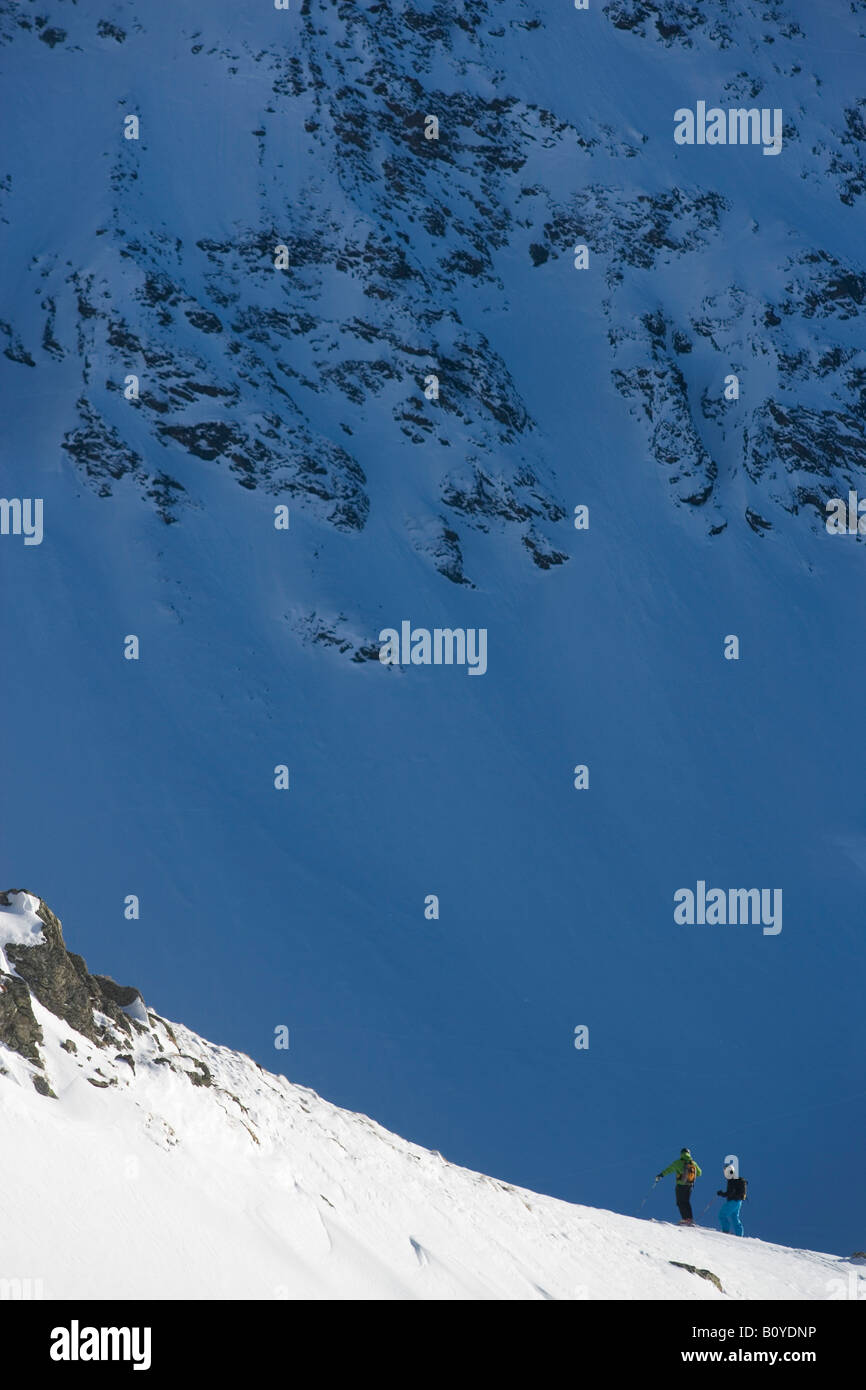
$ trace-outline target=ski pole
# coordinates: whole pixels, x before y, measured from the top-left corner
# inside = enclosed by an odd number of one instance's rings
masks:
[[[654,1182],[652,1187],[643,1199],[639,1206],[637,1214],[639,1214],[643,1206],[646,1202],[653,1191],[659,1180],[657,1177]]]
[[[701,1218],[708,1211],[710,1207],[717,1198],[717,1195],[712,1197],[705,1207],[701,1213]]]

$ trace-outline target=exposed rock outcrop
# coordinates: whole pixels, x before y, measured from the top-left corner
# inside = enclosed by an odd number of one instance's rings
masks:
[[[675,1261],[668,1262],[675,1267],[681,1268],[713,1283],[718,1289],[720,1293],[724,1293],[721,1281],[718,1276],[708,1269],[702,1269],[683,1262]]]
[[[51,1072],[61,1073],[64,1091],[74,1076],[99,1092],[128,1088],[154,1067],[184,1078],[195,1089],[209,1091],[237,1126],[256,1143],[260,1141],[249,1124],[235,1116],[236,1108],[244,1109],[233,1092],[217,1084],[212,1069],[213,1054],[196,1055],[196,1047],[182,1048],[171,1024],[146,1007],[137,988],[119,984],[109,976],[89,973],[83,957],[67,949],[60,920],[40,897],[22,890],[0,891],[0,1076],[14,1075],[20,1084],[31,1084],[40,1095],[56,1099]],[[168,1125],[163,1126],[162,1136],[151,1136],[164,1147],[176,1142]],[[77,1034],[78,1040],[64,1036],[55,1025],[62,1021]],[[53,1019],[43,1017],[44,1029],[38,1017],[44,1009]]]
[[[0,909],[18,909],[27,899],[36,904],[35,913],[42,924],[41,939],[31,944],[0,939],[0,947],[11,970],[0,969],[0,1042],[41,1067],[42,1031],[33,1013],[31,997],[86,1038],[100,1046],[119,1033],[131,1035],[134,1027],[143,1027],[129,1018],[124,1010],[141,998],[135,987],[119,985],[108,976],[89,974],[84,958],[66,948],[60,920],[42,900],[22,890],[0,891]]]

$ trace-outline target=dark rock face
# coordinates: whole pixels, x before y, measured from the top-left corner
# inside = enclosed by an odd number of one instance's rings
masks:
[[[561,489],[525,371],[507,336],[484,333],[490,302],[509,308],[511,264],[531,264],[535,283],[566,283],[575,246],[583,242],[605,278],[614,408],[635,417],[635,441],[666,481],[669,501],[712,537],[731,527],[776,528],[780,509],[810,519],[849,476],[862,493],[864,462],[855,439],[866,415],[866,380],[856,323],[866,308],[866,272],[817,245],[782,250],[779,276],[760,293],[741,286],[738,261],[724,253],[740,237],[742,209],[717,190],[642,168],[649,136],[587,112],[579,120],[536,104],[505,33],[544,31],[544,6],[468,3],[308,0],[296,7],[292,53],[278,43],[235,43],[209,15],[192,53],[206,52],[218,72],[262,96],[250,116],[249,145],[225,171],[227,187],[254,162],[258,176],[228,225],[186,229],[171,202],[142,197],[147,147],[104,148],[110,197],[96,226],[76,208],[74,244],[105,237],[97,266],[34,256],[31,313],[0,323],[0,368],[19,378],[62,361],[70,373],[58,443],[81,479],[101,497],[133,488],[166,525],[182,524],[222,472],[244,491],[286,499],[321,525],[355,538],[388,495],[381,455],[433,464],[431,491],[407,521],[407,541],[448,584],[484,586],[481,534],[514,535],[516,552],[544,570],[566,562]],[[806,38],[784,5],[750,6],[745,43],[739,0],[599,0],[599,24],[622,54],[669,49],[671,59],[737,52],[718,97],[723,107],[776,102],[774,74],[797,74]],[[866,97],[849,98],[809,136],[786,124],[784,141],[812,146],[802,175],[851,208],[866,195]],[[68,33],[0,7],[0,42],[36,48],[50,80],[83,39],[84,18],[70,12]],[[148,17],[126,26],[100,19],[95,39],[107,52],[146,44]],[[311,172],[285,198],[285,134],[295,130]],[[3,221],[33,217],[6,176],[0,180]],[[722,393],[729,373],[743,377],[743,401]],[[833,477],[821,475],[821,451],[842,460]],[[164,187],[184,177],[181,161],[164,169]],[[764,407],[747,394],[758,366]],[[826,389],[805,401],[803,388],[819,378]],[[647,315],[648,273],[660,307]],[[552,174],[556,165],[576,171],[564,184]],[[125,394],[130,373],[141,392]]]
[[[43,1037],[30,1005],[30,993],[47,1009],[94,1043],[101,1044],[108,1040],[109,1028],[95,1018],[94,1011],[110,1019],[114,1027],[131,1036],[132,1024],[122,1010],[140,996],[136,989],[119,985],[109,977],[89,975],[84,958],[68,950],[63,939],[61,922],[40,898],[37,913],[43,924],[44,943],[32,946],[11,943],[5,947],[5,955],[17,972],[17,977],[0,973],[0,1041],[37,1065],[43,1065],[38,1049]],[[23,890],[10,890],[0,893],[0,906],[11,907],[11,895]]]
[[[808,515],[811,527],[823,528],[828,499],[846,496],[849,488],[862,492],[866,458],[863,423],[866,418],[866,374],[860,362],[856,324],[866,301],[866,274],[814,246],[789,257],[783,265],[784,290],[772,303],[734,285],[719,293],[704,295],[681,322],[660,308],[635,318],[623,296],[629,276],[614,284],[605,308],[613,357],[612,380],[644,435],[649,453],[667,477],[676,505],[693,507],[710,535],[720,534],[736,511],[757,537],[777,527],[780,513]],[[772,383],[772,395],[746,404],[751,365],[757,358]],[[819,382],[825,405],[803,404],[803,394],[814,393]],[[741,505],[739,474],[745,481],[750,504]],[[736,383],[734,396],[725,393],[729,383]]]
[[[636,402],[648,423],[651,450],[655,459],[667,472],[670,484],[680,502],[698,506],[706,502],[711,493],[718,469],[704,447],[693,421],[684,377],[675,362],[668,360],[651,367],[640,367],[631,373],[615,370],[613,374],[614,382],[623,396]]]
[[[857,487],[866,467],[866,441],[860,421],[850,414],[829,410],[814,410],[804,406],[789,405],[770,399],[759,408],[745,437],[745,471],[755,481],[767,474],[780,502],[789,510],[811,505],[823,517],[826,501],[831,497],[847,495],[848,489]]]
[[[480,72],[496,59],[499,7],[481,2],[421,10],[385,3],[369,8],[337,0],[298,8],[293,54],[276,45],[235,53],[226,36],[212,31],[206,46],[215,62],[258,82],[262,97],[249,134],[261,181],[227,234],[178,235],[168,204],[161,224],[143,204],[137,146],[106,151],[111,208],[90,236],[100,236],[116,272],[68,262],[52,264],[39,284],[39,313],[26,343],[17,324],[0,325],[0,350],[21,369],[60,362],[81,364],[58,442],[84,482],[102,498],[135,489],[166,525],[182,524],[218,472],[228,473],[241,488],[286,499],[339,533],[363,531],[386,485],[368,437],[371,421],[387,447],[422,449],[441,459],[440,488],[410,519],[410,536],[437,525],[450,493],[445,474],[472,457],[498,493],[517,492],[527,468],[549,499],[542,508],[500,506],[494,529],[511,531],[542,569],[568,558],[538,527],[563,518],[543,441],[505,361],[481,330],[473,299],[476,291],[503,292],[495,257],[528,227],[529,200],[542,199],[541,216],[556,213],[544,188],[526,175],[527,165],[563,144],[634,154],[609,130],[591,135],[514,93],[498,70],[495,93],[460,87],[470,51]],[[457,507],[423,555],[445,581],[464,585],[461,542],[466,512]],[[316,176],[283,199],[284,132],[298,125],[303,105],[303,139],[316,164]],[[691,221],[692,207],[675,194],[652,215],[660,241]],[[143,41],[144,30],[101,19],[96,40],[109,50]],[[427,139],[426,112],[437,112],[442,138]],[[513,18],[509,27],[538,30],[538,18]],[[554,253],[539,241],[532,254],[539,267]],[[431,46],[445,57],[446,67],[434,77]]]
[[[449,475],[443,481],[441,498],[444,504],[454,511],[461,514],[478,529],[484,531],[492,521],[527,523],[534,518],[558,521],[564,518],[564,509],[552,498],[548,496],[531,470],[523,469],[510,480],[482,468],[473,460],[469,460],[466,467]]]
[[[726,4],[708,6],[693,0],[610,0],[603,8],[604,15],[615,28],[629,32],[639,38],[653,40],[669,48],[675,46],[690,50],[700,38],[724,51],[737,43],[737,17]],[[801,27],[784,12],[785,7],[774,5],[762,6],[761,22],[763,43],[772,44],[778,39],[802,36]]]
[[[622,280],[621,265],[650,270],[665,254],[681,255],[704,247],[720,230],[723,213],[729,210],[726,200],[715,191],[665,189],[633,199],[625,197],[621,191],[600,185],[592,185],[575,194],[569,206],[558,208],[553,218],[545,226],[545,235],[557,255],[567,254],[576,241],[589,243],[595,251],[615,256],[617,264],[611,268],[608,278],[612,285]]]
[[[25,982],[4,972],[0,972],[0,1042],[41,1068],[42,1063],[39,1047],[43,1040],[42,1031],[33,1013],[30,1000],[30,993]]]
[[[286,622],[304,645],[315,646],[322,650],[331,650],[347,657],[356,664],[374,661],[381,671],[392,672],[398,668],[381,665],[379,661],[379,645],[370,634],[362,635],[349,627],[345,614],[327,615],[314,612],[286,616]]]
[[[464,573],[463,555],[458,534],[448,523],[445,517],[440,517],[431,525],[428,535],[423,535],[416,527],[413,542],[419,553],[427,555],[438,572],[453,583],[470,587],[475,587]],[[414,529],[409,525],[410,532]]]
[[[102,995],[103,1001],[107,999],[112,1001],[121,1007],[127,1007],[132,1004],[140,997],[138,990],[133,987],[119,985],[111,977],[99,975],[89,977],[99,985]],[[103,1013],[106,1011],[103,1003]]]

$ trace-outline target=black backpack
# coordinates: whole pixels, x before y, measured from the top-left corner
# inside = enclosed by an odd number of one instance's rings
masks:
[[[745,1200],[747,1195],[747,1180],[741,1177],[729,1180],[728,1189],[728,1200]]]

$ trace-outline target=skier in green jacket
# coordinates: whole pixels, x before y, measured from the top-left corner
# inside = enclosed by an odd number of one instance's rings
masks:
[[[679,1157],[657,1175],[656,1182],[672,1172],[676,1172],[676,1201],[681,1219],[679,1225],[694,1225],[690,1197],[695,1179],[701,1175],[701,1169],[692,1157],[688,1148],[682,1148]]]

